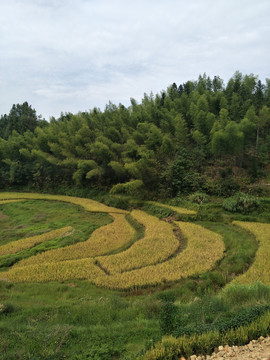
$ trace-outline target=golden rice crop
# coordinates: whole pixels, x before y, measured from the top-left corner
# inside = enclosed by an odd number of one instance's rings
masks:
[[[59,195],[40,194],[36,193],[14,193],[4,192],[0,194],[0,200],[19,199],[27,199],[50,200],[68,202],[77,205],[81,206],[88,211],[93,212],[118,213],[129,213],[126,211],[118,208],[110,207],[98,202],[91,199],[81,198],[69,196]]]
[[[97,258],[97,259],[101,266],[111,273],[121,272],[157,263],[164,261],[174,254],[179,247],[179,243],[174,234],[172,225],[161,220],[142,211],[138,210],[133,210],[130,215],[145,227],[145,237],[135,243],[127,250],[117,254],[108,256],[104,256]]]
[[[188,240],[188,246],[184,251],[168,261],[138,269],[112,275],[106,275],[96,264],[95,259],[90,258],[65,261],[58,263],[37,264],[33,265],[11,268],[8,272],[0,273],[1,278],[16,282],[21,282],[26,281],[31,282],[35,281],[40,282],[53,280],[86,279],[99,286],[117,289],[129,289],[140,286],[156,285],[165,282],[178,280],[193,275],[199,274],[212,268],[217,260],[223,256],[224,246],[221,236],[200,226],[191,223],[177,222],[176,224],[180,227],[183,234]]]
[[[259,281],[264,283],[270,285],[270,224],[250,222],[235,221],[232,223],[254,234],[260,245],[258,250],[256,254],[255,261],[246,273],[237,277],[232,281],[235,283],[247,284]]]
[[[212,268],[217,261],[222,258],[225,247],[221,236],[201,226],[190,223],[180,222],[176,222],[183,234],[188,239],[188,246],[184,251],[173,258],[165,262],[126,272],[109,276],[102,275],[92,280],[96,285],[118,289],[128,289],[139,286],[155,285],[170,281],[175,281],[184,278],[202,273]]]
[[[61,237],[64,235],[69,235],[67,234],[73,230],[72,226],[68,226],[63,228],[51,231],[43,234],[25,238],[15,241],[13,241],[4,245],[0,246],[0,256],[9,254],[13,254],[26,249],[33,247],[38,244],[43,242],[46,241]]]
[[[13,200],[0,200],[0,205],[10,203],[16,202],[25,201],[25,199],[15,199]]]
[[[196,215],[197,212],[193,210],[191,210],[184,208],[173,206],[157,202],[151,201],[146,202],[149,204],[150,204],[165,208],[170,209],[177,213],[181,215]]]
[[[58,263],[54,263],[36,264],[27,266],[19,267],[15,267],[11,268],[8,272],[0,272],[0,280],[6,280],[14,282],[35,282],[58,281],[63,281],[73,279],[92,279],[96,277],[101,276],[103,272],[100,268],[96,266],[93,258],[89,258],[85,259],[81,259],[66,261]]]
[[[111,215],[115,220],[111,223],[101,227],[94,231],[87,241],[81,242],[68,246],[47,251],[26,259],[24,259],[16,264],[16,267],[36,264],[58,262],[68,260],[86,258],[104,254],[116,249],[120,248],[132,240],[135,235],[135,230],[127,221],[124,214],[118,214],[112,213]]]

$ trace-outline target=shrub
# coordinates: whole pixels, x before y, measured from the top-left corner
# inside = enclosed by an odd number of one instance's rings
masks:
[[[122,209],[127,210],[129,206],[129,205],[128,201],[120,197],[114,197],[106,195],[103,199],[103,203],[108,206]]]
[[[229,196],[234,194],[238,191],[239,191],[240,186],[239,185],[234,179],[233,177],[229,177],[227,178],[222,180],[218,182],[219,186],[219,189],[220,193],[216,195],[223,196]]]
[[[235,195],[224,200],[222,205],[225,210],[232,212],[236,212],[245,213],[254,209],[258,207],[259,206],[259,202],[257,198],[248,195],[243,193],[239,193]]]
[[[189,196],[189,200],[194,203],[200,204],[205,203],[209,201],[209,198],[207,194],[200,192],[196,192],[194,193]]]
[[[167,301],[162,304],[161,310],[159,315],[160,319],[160,323],[161,331],[163,335],[172,333],[177,325],[178,312],[178,308],[173,302]]]
[[[172,303],[176,301],[176,294],[174,290],[167,290],[165,291],[164,291],[158,294],[157,298],[161,300],[163,302],[172,302]]]
[[[124,183],[120,183],[113,186],[110,191],[111,194],[123,194],[135,196],[138,196],[142,194],[144,185],[142,181],[143,180],[131,180],[128,182]]]

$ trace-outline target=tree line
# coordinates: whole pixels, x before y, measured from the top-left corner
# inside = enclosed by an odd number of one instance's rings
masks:
[[[36,111],[27,103],[13,105],[9,114],[2,115],[0,119],[0,188],[27,186],[40,189],[52,187],[56,184],[65,186],[104,189],[123,194],[165,197],[173,197],[179,194],[186,194],[200,190],[211,194],[222,195],[235,191],[242,186],[265,175],[269,166],[270,136],[270,78],[263,83],[257,76],[236,72],[226,84],[218,75],[212,79],[204,74],[195,81],[191,81],[178,85],[174,83],[159,94],[145,94],[140,104],[132,98],[129,107],[109,103],[102,112],[99,108],[77,114],[63,113],[57,119],[53,117],[47,122],[36,115]]]

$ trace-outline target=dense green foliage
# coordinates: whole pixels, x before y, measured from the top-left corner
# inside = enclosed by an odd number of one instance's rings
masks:
[[[239,193],[235,195],[224,200],[222,205],[224,209],[233,212],[245,213],[255,209],[255,208],[259,206],[259,200],[256,198],[243,193]]]
[[[255,75],[246,75],[236,72],[226,86],[218,76],[211,79],[205,75],[199,77],[198,81],[189,81],[179,86],[174,83],[167,90],[155,95],[145,95],[140,105],[133,99],[129,108],[108,103],[104,111],[96,108],[88,112],[62,114],[58,119],[53,118],[47,123],[37,118],[34,110],[26,104],[13,106],[9,115],[3,115],[0,120],[0,186],[30,186],[40,189],[51,188],[56,184],[67,187],[72,186],[103,189],[111,189],[112,193],[122,193],[130,195],[173,197],[180,193],[190,193],[198,191],[219,195],[230,195],[251,181],[265,174],[269,163],[270,137],[270,83],[268,79],[264,85]]]

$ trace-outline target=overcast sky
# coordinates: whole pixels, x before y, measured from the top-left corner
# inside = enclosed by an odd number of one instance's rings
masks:
[[[245,74],[255,74],[264,82],[266,78],[270,78],[270,0],[100,0],[0,0],[0,114],[9,113],[12,104],[27,102],[48,120],[52,116],[58,117],[61,112],[78,112],[92,109],[96,106],[103,110],[109,100],[117,105],[121,103],[129,107],[131,97],[140,102],[145,93],[158,93],[174,82],[178,85],[188,80],[196,80],[199,74],[205,73],[210,76],[218,75],[226,81],[238,70]]]

